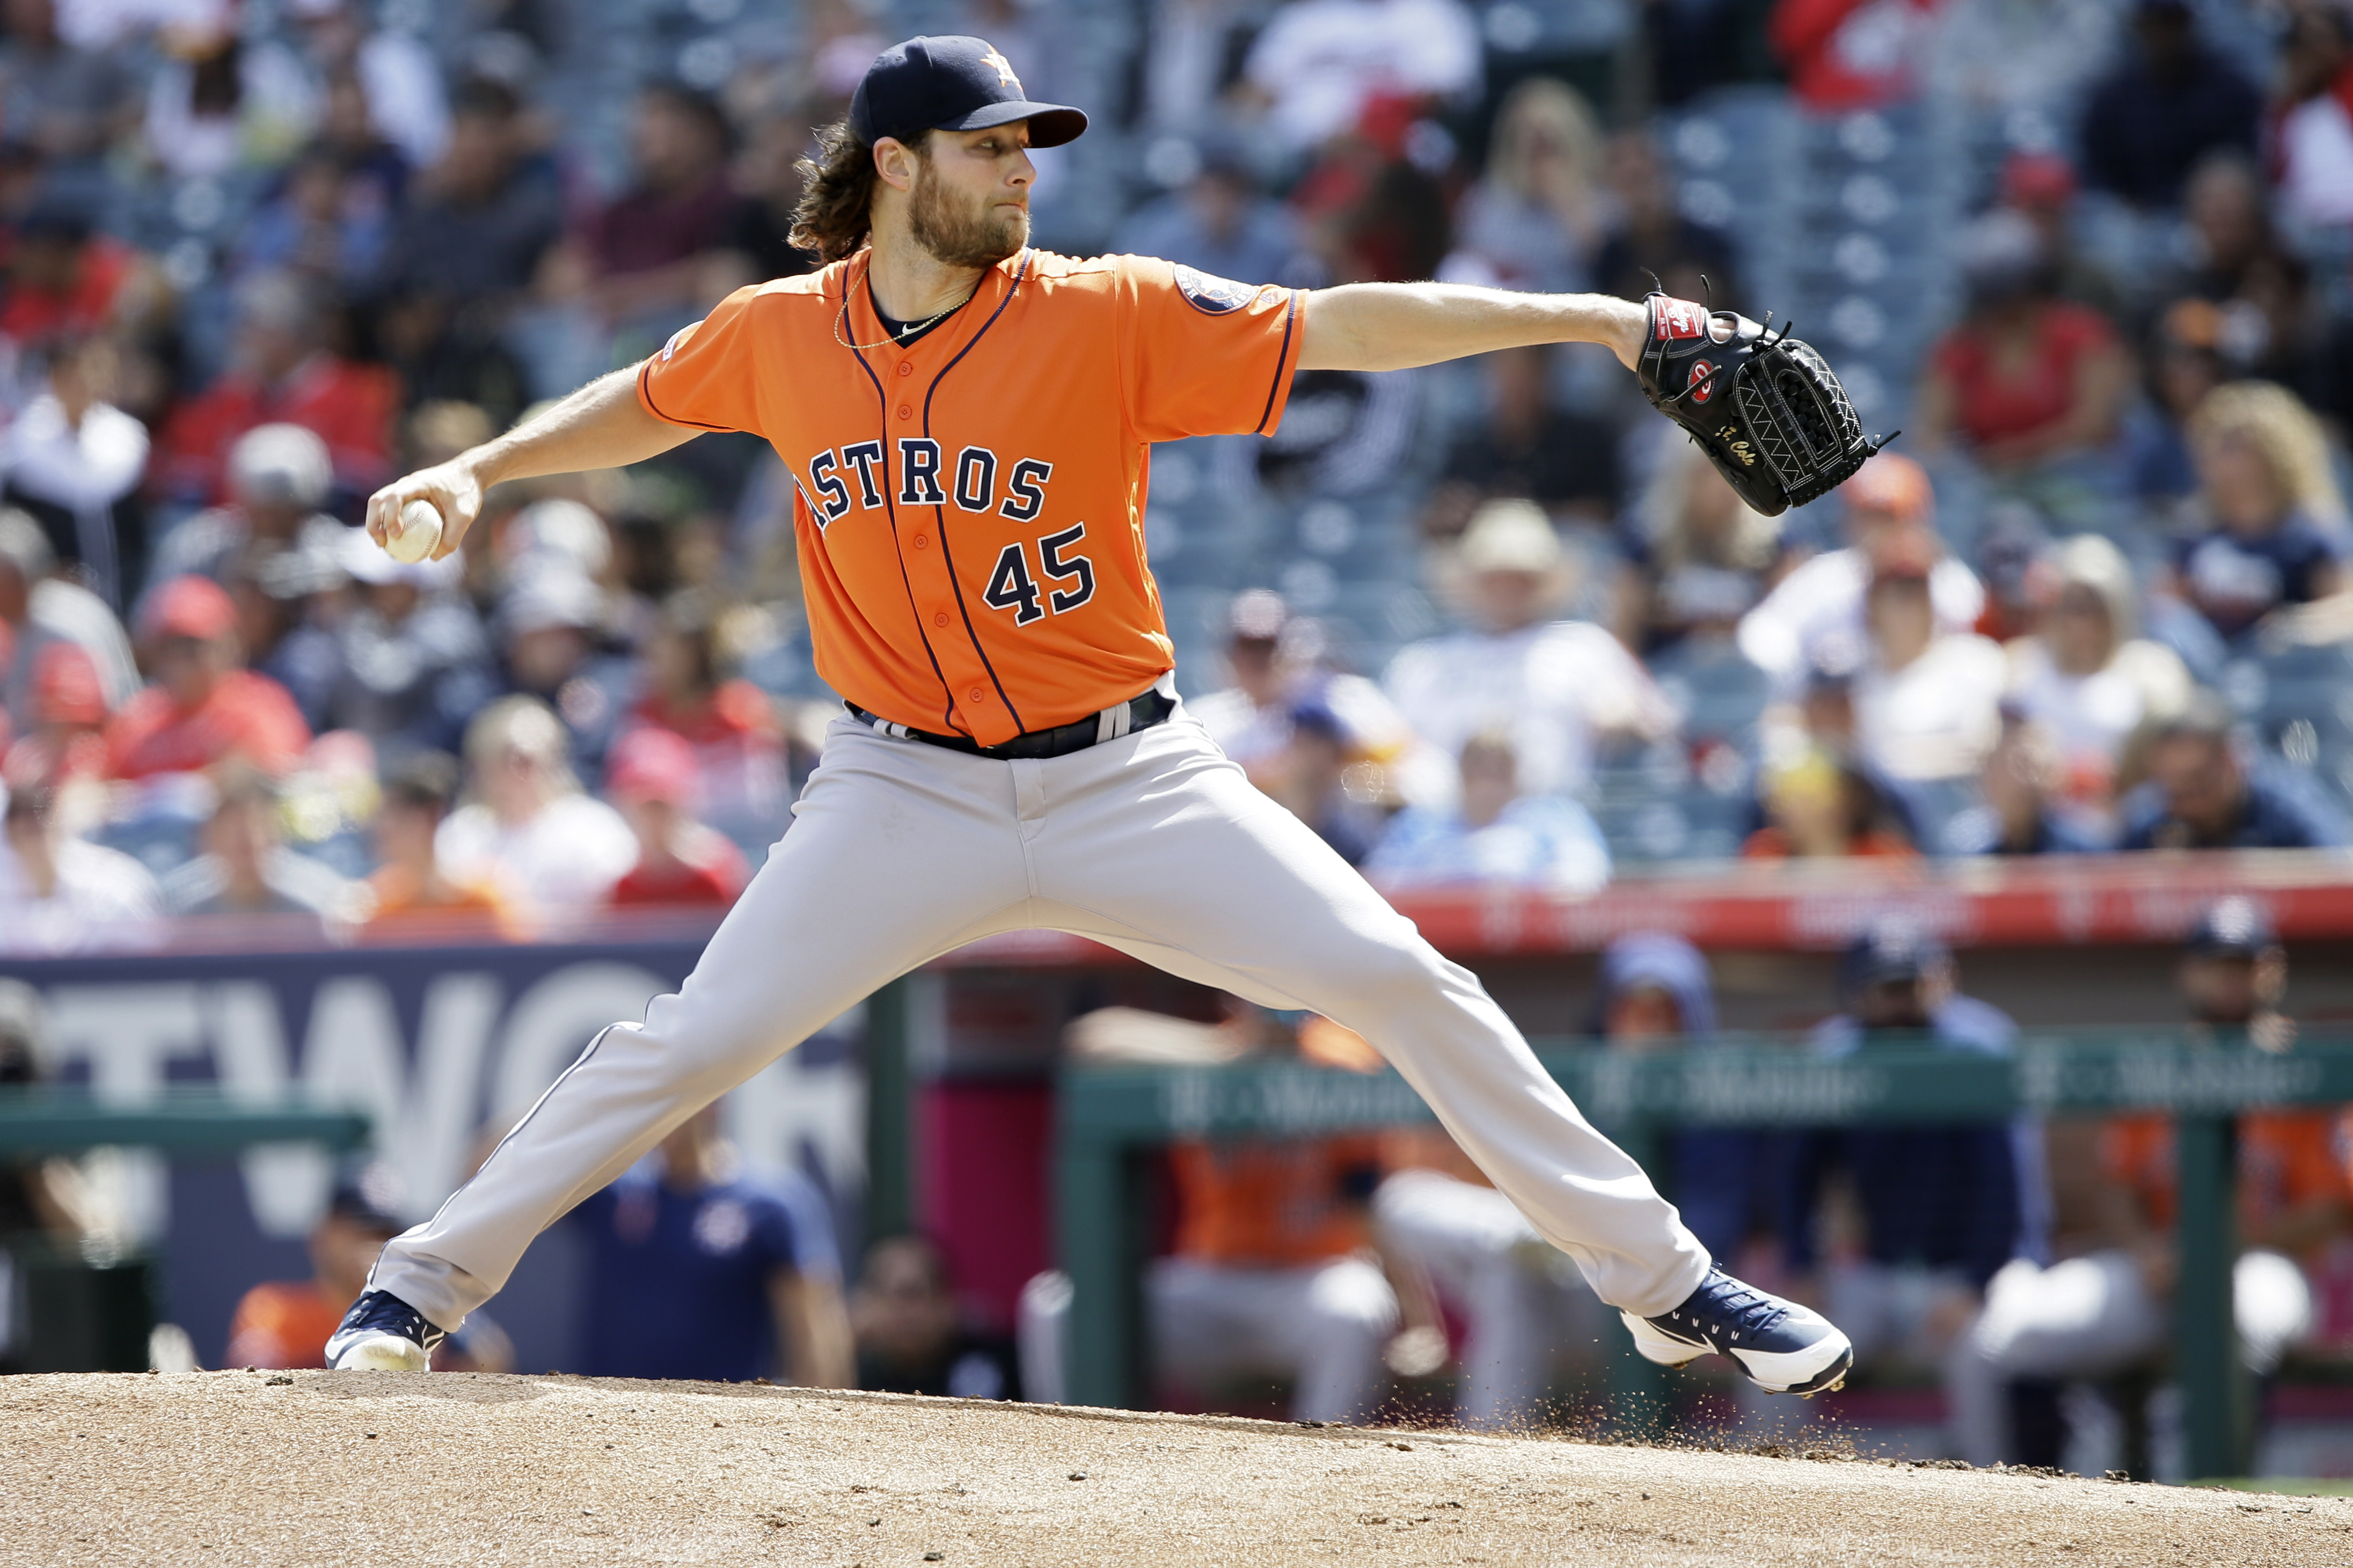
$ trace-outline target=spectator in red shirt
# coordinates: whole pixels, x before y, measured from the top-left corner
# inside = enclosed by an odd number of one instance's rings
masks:
[[[1435,179],[1406,155],[1405,141],[1418,119],[1419,99],[1381,92],[1366,101],[1361,123],[1324,142],[1312,166],[1292,190],[1290,200],[1306,235],[1309,247],[1335,282],[1402,280],[1432,277],[1449,251],[1451,225],[1445,192]]]
[[[391,371],[343,359],[327,350],[323,305],[308,285],[285,273],[257,273],[237,290],[237,328],[232,364],[206,392],[180,404],[165,420],[152,471],[157,488],[168,500],[215,504],[227,500],[228,454],[241,435],[266,423],[285,422],[309,428],[326,442],[337,489],[344,499],[364,496],[389,477],[399,387]]]
[[[615,748],[607,788],[639,840],[638,865],[614,885],[607,900],[615,907],[728,907],[749,879],[744,857],[725,837],[697,821],[691,814],[696,772],[692,749],[676,734],[659,729],[640,729],[626,736]]]
[[[711,303],[715,266],[724,265],[741,201],[726,179],[732,135],[725,115],[713,100],[680,85],[657,83],[640,95],[630,131],[634,177],[631,186],[590,219],[548,262],[547,281],[552,293],[574,296],[615,327]]]
[[[1933,349],[1914,421],[1917,447],[1930,452],[1957,443],[1995,475],[2019,474],[2110,443],[2116,434],[2130,371],[2113,329],[2096,311],[2055,299],[2051,262],[2033,224],[2014,211],[1996,210],[1973,223],[1962,237],[1963,268],[1969,294],[1969,314]]]
[[[1788,68],[1792,92],[1810,110],[1831,111],[1873,108],[1907,100],[1915,93],[1938,0],[1776,0],[1767,26],[1774,51]]]
[[[136,253],[114,240],[94,236],[90,217],[72,205],[51,198],[40,198],[17,224],[5,250],[5,289],[0,299],[0,332],[19,343],[36,342],[62,334],[87,334],[110,325],[117,300],[136,267]]]
[[[677,735],[691,748],[702,818],[741,845],[765,845],[781,835],[788,820],[789,789],[784,737],[775,704],[762,689],[741,678],[728,678],[718,608],[702,593],[688,589],[666,599],[646,654],[644,692],[627,719],[630,727],[653,727]]]
[[[235,606],[227,591],[208,579],[185,575],[158,585],[142,612],[139,631],[154,683],[130,699],[107,731],[108,771],[115,779],[136,780],[164,773],[205,771],[234,758],[275,776],[291,770],[309,746],[311,732],[288,693],[277,682],[243,668]]]
[[[81,781],[101,779],[106,775],[107,750],[102,732],[108,718],[108,708],[98,668],[87,650],[68,641],[44,643],[36,650],[32,687],[32,715],[35,727],[7,746],[0,774],[9,787],[60,787]]]

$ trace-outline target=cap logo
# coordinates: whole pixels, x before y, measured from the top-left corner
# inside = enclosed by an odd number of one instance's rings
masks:
[[[1008,61],[1001,53],[992,47],[982,58],[984,63],[995,68],[998,74],[1000,85],[1012,87],[1017,93],[1026,93]]]

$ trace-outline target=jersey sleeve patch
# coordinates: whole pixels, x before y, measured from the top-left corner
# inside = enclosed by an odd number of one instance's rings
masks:
[[[1211,316],[1223,315],[1246,307],[1256,298],[1259,289],[1201,272],[1178,263],[1174,266],[1174,279],[1183,297],[1195,308]]]

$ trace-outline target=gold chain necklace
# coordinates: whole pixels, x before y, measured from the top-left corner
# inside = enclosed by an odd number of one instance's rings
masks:
[[[976,294],[981,279],[976,278],[973,289],[963,300],[923,321],[905,326],[900,333],[873,343],[859,344],[848,339],[843,330],[846,323],[850,289],[848,285],[833,329],[837,342],[846,348],[860,353],[887,346],[897,346],[922,332],[961,308]],[[861,283],[871,279],[871,259],[867,273],[861,277]],[[879,307],[876,313],[881,320]]]

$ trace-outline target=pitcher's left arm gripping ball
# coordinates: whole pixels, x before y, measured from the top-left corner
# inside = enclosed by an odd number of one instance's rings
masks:
[[[1846,393],[1824,360],[1808,343],[1731,311],[1718,311],[1653,290],[1646,299],[1647,330],[1633,368],[1651,403],[1686,429],[1751,509],[1769,516],[1821,497],[1851,475],[1893,437],[1866,437]]]

